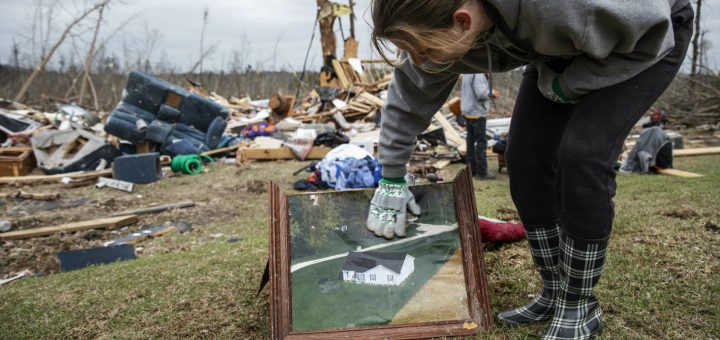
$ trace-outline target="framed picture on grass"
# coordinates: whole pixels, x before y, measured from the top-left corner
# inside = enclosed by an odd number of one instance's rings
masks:
[[[488,298],[481,241],[470,172],[465,168],[449,183],[411,186],[411,190],[422,210],[421,215],[409,223],[406,237],[389,240],[376,236],[367,230],[365,224],[373,190],[364,190],[286,195],[272,182],[270,189],[270,242],[271,330],[273,339],[323,339],[426,338],[471,335],[487,329],[493,324]]]

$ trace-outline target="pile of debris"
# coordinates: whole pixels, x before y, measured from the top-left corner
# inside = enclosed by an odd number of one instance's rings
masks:
[[[214,162],[244,165],[248,162],[263,160],[314,160],[295,174],[307,170],[310,174],[301,184],[303,190],[364,188],[377,185],[382,170],[376,159],[380,112],[386,97],[392,70],[378,61],[334,60],[334,68],[318,87],[298,101],[295,96],[276,94],[265,100],[230,97],[208,92],[201,86],[188,80],[186,86],[179,86],[140,72],[130,72],[120,103],[110,112],[96,112],[71,103],[56,104],[56,110],[40,110],[7,100],[0,101],[0,185],[10,185],[18,188],[1,197],[13,206],[18,202],[35,202],[38,209],[75,204],[53,194],[25,191],[27,187],[46,183],[72,187],[93,185],[133,193],[138,185],[159,181],[168,176],[196,175],[208,171],[207,164]],[[143,211],[133,211],[118,215],[48,226],[13,225],[16,221],[0,219],[0,240],[4,245],[35,244],[35,239],[76,236],[81,241],[88,232],[122,228],[139,223]],[[446,107],[435,118],[431,127],[419,140],[419,147],[411,162],[411,171],[424,176],[435,172],[452,161],[460,160],[464,141],[453,114]],[[133,244],[149,237],[159,237],[175,230],[167,226],[150,226],[97,248],[97,243],[80,242],[71,248],[78,252],[60,252],[53,256],[59,264],[55,270],[69,270],[96,263],[134,258]],[[150,211],[192,207],[192,201],[154,208]],[[7,273],[19,278],[26,273]]]

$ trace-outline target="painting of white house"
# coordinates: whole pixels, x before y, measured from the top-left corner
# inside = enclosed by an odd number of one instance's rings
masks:
[[[381,252],[349,252],[341,271],[342,279],[346,282],[350,282],[358,284],[381,285],[400,285],[410,276],[415,269],[415,258],[409,254],[403,253]]]

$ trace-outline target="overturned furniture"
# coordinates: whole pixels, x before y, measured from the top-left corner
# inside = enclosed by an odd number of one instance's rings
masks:
[[[104,139],[84,130],[75,128],[66,130],[45,132],[37,134],[31,138],[32,148],[39,168],[48,175],[80,171],[94,170],[102,164],[110,164],[120,153],[115,147]]]
[[[149,142],[158,144],[162,153],[173,153],[173,145],[185,140],[191,150],[183,153],[197,153],[215,149],[227,125],[228,109],[197,93],[191,93],[183,88],[140,72],[131,72],[124,91],[123,99],[109,117],[105,125],[105,132],[137,145]]]

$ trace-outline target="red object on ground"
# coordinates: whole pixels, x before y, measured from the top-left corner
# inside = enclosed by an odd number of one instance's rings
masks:
[[[524,226],[520,223],[515,223],[492,219],[481,216],[479,216],[481,238],[483,242],[506,243],[520,240],[526,237]]]

